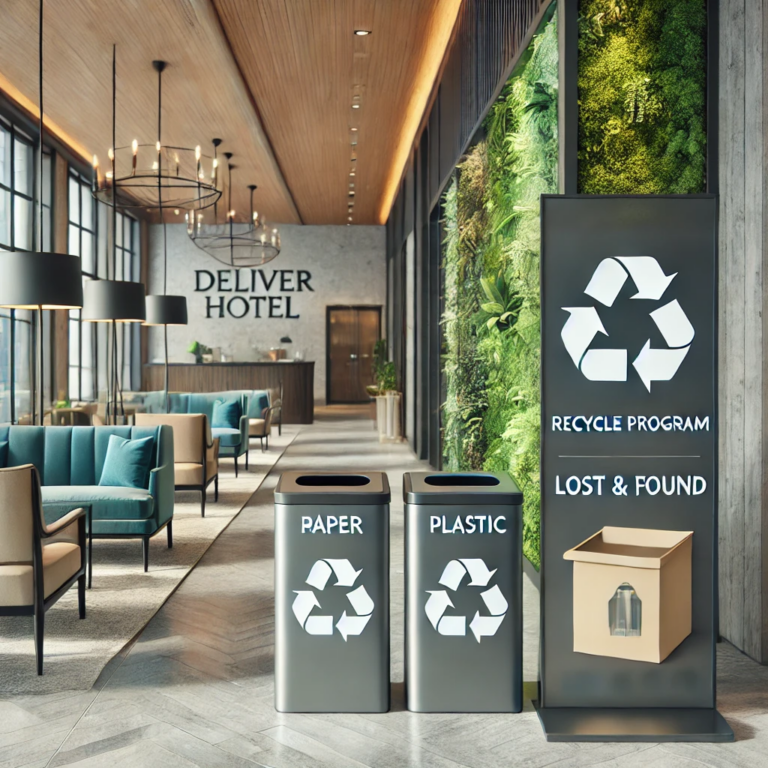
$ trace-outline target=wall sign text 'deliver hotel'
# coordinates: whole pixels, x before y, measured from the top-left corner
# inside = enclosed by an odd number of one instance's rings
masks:
[[[542,460],[541,465],[542,625],[540,717],[549,740],[727,740],[734,735],[715,708],[717,461],[716,297],[717,293],[717,202],[713,195],[684,197],[548,196],[542,197]]]
[[[209,319],[230,317],[235,319],[252,318],[300,319],[300,315],[294,294],[314,290],[311,284],[312,276],[308,270],[276,269],[223,269],[215,270],[197,269],[195,273],[195,293],[206,293],[205,317]]]

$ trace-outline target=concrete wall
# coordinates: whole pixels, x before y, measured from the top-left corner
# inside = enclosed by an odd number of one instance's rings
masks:
[[[766,260],[768,205],[765,168],[768,127],[768,94],[765,87],[768,46],[768,2],[764,0],[720,0],[720,64],[719,68],[720,262],[720,504],[719,535],[720,557],[720,634],[755,659],[768,664],[768,491],[766,477],[768,413],[765,403],[768,387],[766,319],[764,309],[768,279]]]
[[[189,239],[184,224],[167,226],[168,256],[168,293],[187,295],[189,326],[169,328],[169,361],[174,362],[193,362],[193,356],[186,351],[193,340],[213,348],[218,347],[235,361],[261,360],[271,347],[280,346],[280,337],[289,336],[294,342],[286,348],[290,357],[300,350],[306,359],[315,361],[315,398],[320,401],[325,399],[326,363],[326,307],[330,305],[385,305],[386,296],[385,228],[375,226],[281,226],[282,253],[254,275],[249,268],[241,270],[239,275],[197,248]],[[150,293],[162,293],[163,244],[162,229],[158,224],[150,227]],[[149,361],[162,361],[162,330],[150,328]],[[195,290],[208,287],[213,278],[215,282],[209,290]]]

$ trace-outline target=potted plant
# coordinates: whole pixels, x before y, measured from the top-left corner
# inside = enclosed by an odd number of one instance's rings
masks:
[[[376,400],[376,424],[378,428],[380,442],[396,442],[401,440],[400,411],[401,396],[397,389],[397,382],[395,364],[388,359],[387,343],[385,339],[381,339],[374,345],[372,371],[375,384],[366,388],[368,394]]]
[[[212,361],[212,349],[196,341],[193,341],[188,348],[188,353],[195,355],[195,364],[199,364]]]

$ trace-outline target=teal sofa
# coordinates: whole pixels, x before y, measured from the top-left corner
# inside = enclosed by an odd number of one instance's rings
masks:
[[[51,524],[75,508],[82,506],[90,507],[91,529],[88,534],[94,538],[141,538],[143,543],[144,571],[148,570],[149,556],[149,539],[163,528],[167,528],[168,548],[172,547],[172,526],[174,507],[174,458],[172,429],[167,426],[138,427],[122,426],[75,427],[57,426],[0,426],[0,443],[8,441],[5,467],[34,464],[40,476],[43,513],[47,524]],[[133,439],[154,437],[148,488],[98,486],[111,434]]]
[[[235,474],[238,475],[238,457],[245,455],[245,465],[248,470],[249,424],[249,398],[250,392],[246,390],[208,393],[170,393],[170,412],[177,414],[206,414],[211,425],[212,438],[219,438],[219,458],[230,457],[234,459]],[[231,428],[213,427],[213,409],[216,401],[234,399],[239,400],[241,416],[238,429]],[[166,413],[165,393],[161,391],[157,392],[136,393],[143,396],[140,404],[146,413]]]

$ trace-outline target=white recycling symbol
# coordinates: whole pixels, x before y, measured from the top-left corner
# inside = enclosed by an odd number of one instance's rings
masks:
[[[313,590],[293,590],[296,594],[292,607],[293,612],[303,629],[310,635],[333,635],[335,618],[331,615],[311,615],[314,608],[322,608],[319,601]],[[319,559],[313,565],[305,583],[319,591],[324,590],[332,574],[335,574],[336,582],[331,586],[353,587],[362,570],[355,570],[348,559]],[[355,614],[347,614],[346,609],[335,626],[346,642],[349,636],[359,636],[371,618],[375,605],[365,588],[362,584],[347,594],[347,598]]]
[[[441,635],[452,636],[463,636],[467,635],[466,616],[445,615],[447,608],[454,607],[447,590],[426,590],[429,595],[425,607],[426,614],[431,624]],[[439,581],[440,584],[455,592],[460,585],[465,575],[470,575],[469,587],[487,587],[497,569],[489,570],[482,558],[473,559],[454,559],[447,564]],[[469,626],[479,644],[481,638],[495,635],[503,621],[508,609],[508,603],[497,584],[480,594],[490,615],[483,616],[477,611]]]
[[[588,349],[597,333],[608,335],[594,306],[584,307],[563,307],[569,316],[561,332],[561,337],[568,353],[579,370],[591,381],[627,381],[628,365],[628,353],[626,349]],[[676,299],[649,313],[669,348],[652,348],[649,338],[632,364],[650,393],[652,381],[668,381],[673,378],[686,356],[695,335],[694,328]],[[602,259],[584,292],[607,307],[611,307],[629,276],[634,282],[638,292],[630,298],[659,301],[677,273],[666,275],[655,258],[647,256],[619,256]]]

